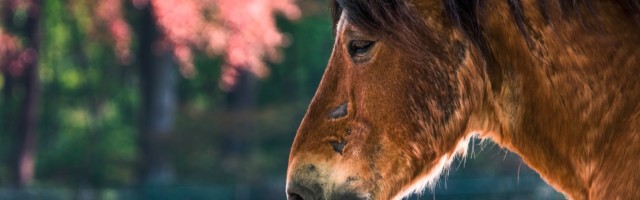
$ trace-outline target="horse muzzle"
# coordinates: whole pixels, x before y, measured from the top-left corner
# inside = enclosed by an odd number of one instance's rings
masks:
[[[296,172],[288,179],[287,188],[287,199],[290,200],[370,200],[372,199],[370,194],[364,192],[360,192],[359,188],[354,186],[350,181],[344,181],[332,180],[330,175],[321,172],[327,172],[331,170],[323,170],[317,169],[317,167],[313,165],[306,165],[294,170]],[[351,176],[351,180],[358,179]]]

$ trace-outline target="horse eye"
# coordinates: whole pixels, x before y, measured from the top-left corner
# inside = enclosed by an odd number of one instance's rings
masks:
[[[357,62],[361,62],[365,61],[367,54],[371,48],[372,48],[375,43],[374,41],[362,40],[354,40],[349,42],[348,49],[349,53],[353,59]]]

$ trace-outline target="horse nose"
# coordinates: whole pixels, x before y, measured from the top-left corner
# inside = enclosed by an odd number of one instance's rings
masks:
[[[306,164],[299,167],[295,167],[288,178],[286,193],[287,193],[287,200],[368,200],[372,199],[369,193],[351,185],[355,182],[362,182],[361,178],[358,176],[349,176],[345,182],[340,181],[336,183],[328,179],[329,175],[320,173],[324,170],[321,170],[314,164]]]
[[[287,189],[287,200],[312,200],[321,199],[318,192],[311,189],[307,186],[300,184],[300,182],[293,182]]]
[[[322,188],[318,188],[320,184],[307,182],[310,185],[299,184],[302,182],[294,182],[288,186],[287,191],[287,200],[371,200],[370,195],[362,195],[353,190],[345,189],[347,190],[341,190],[330,192],[331,194],[325,197],[322,193]]]

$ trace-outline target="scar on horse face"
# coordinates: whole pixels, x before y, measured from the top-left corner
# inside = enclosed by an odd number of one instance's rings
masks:
[[[330,111],[328,115],[330,119],[339,119],[344,117],[347,116],[348,112],[348,108],[347,103],[342,103],[334,109]],[[333,150],[341,155],[342,155],[344,147],[346,146],[347,142],[344,138],[343,138],[338,141],[334,140],[330,141],[329,142],[333,148]],[[350,132],[350,130],[347,130],[347,136]]]
[[[333,51],[318,89],[296,134],[291,150],[287,172],[287,196],[289,200],[325,200],[348,199],[376,200],[399,199],[433,186],[456,156],[465,156],[470,137],[489,139],[517,154],[549,184],[570,199],[640,199],[640,172],[636,169],[640,162],[640,72],[640,1],[634,0],[594,1],[505,0],[487,1],[447,0],[332,0],[335,38]]]
[[[329,118],[332,119],[338,119],[344,117],[348,114],[347,105],[347,103],[343,103],[341,104],[333,110],[329,112]]]

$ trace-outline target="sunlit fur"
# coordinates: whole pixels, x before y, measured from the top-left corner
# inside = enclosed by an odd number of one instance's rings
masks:
[[[466,155],[469,138],[476,136],[483,139],[489,139],[519,155],[551,185],[571,199],[640,199],[640,173],[637,169],[640,163],[640,3],[634,0],[598,1],[496,0],[477,1],[455,0],[337,0],[334,5],[336,41],[325,74],[301,124],[291,149],[287,179],[287,188],[308,188],[317,199],[399,199],[432,186],[456,155]],[[371,60],[355,64],[346,49],[349,40],[354,38],[378,41],[370,52]],[[342,103],[347,103],[347,115],[332,119],[328,114]],[[339,153],[331,144],[343,141],[347,144]],[[298,190],[291,189],[293,198]]]
[[[420,177],[418,177],[411,183],[410,183],[397,194],[393,199],[401,199],[408,196],[412,194],[422,195],[425,189],[434,190],[439,177],[449,168],[451,163],[458,157],[464,159],[467,153],[468,148],[470,140],[472,139],[472,135],[460,141],[459,141],[453,155],[448,154],[443,156],[439,158],[435,165],[433,165],[428,173],[424,174]]]

